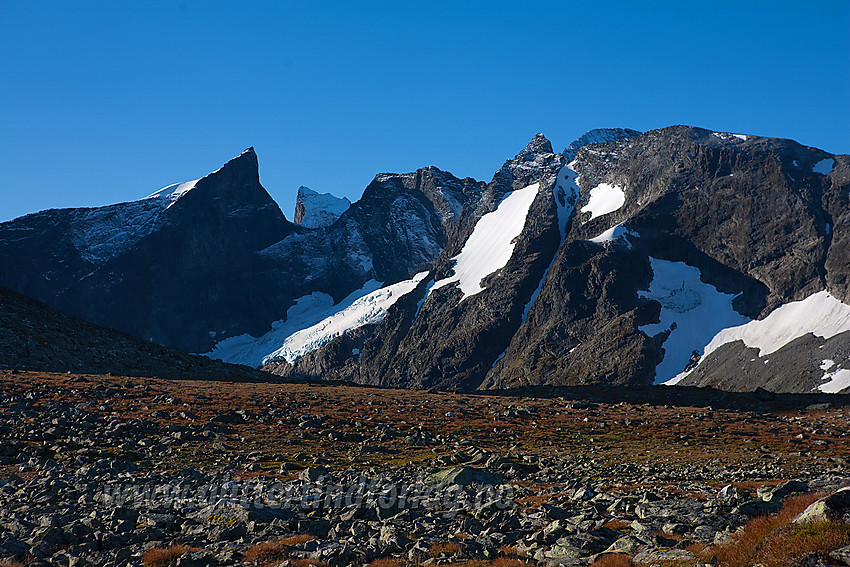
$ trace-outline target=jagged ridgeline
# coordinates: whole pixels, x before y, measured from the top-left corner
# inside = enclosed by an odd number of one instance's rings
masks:
[[[158,343],[291,376],[413,388],[465,390],[552,385],[600,384],[621,387],[674,383],[746,390],[839,392],[850,386],[850,259],[848,253],[850,158],[784,140],[676,126],[644,133],[623,129],[592,130],[558,154],[541,134],[486,182],[457,178],[432,166],[407,174],[378,174],[355,203],[301,187],[291,223],[259,182],[257,156],[251,148],[201,180],[172,185],[138,201],[97,208],[49,210],[0,224],[0,283],[66,312]]]

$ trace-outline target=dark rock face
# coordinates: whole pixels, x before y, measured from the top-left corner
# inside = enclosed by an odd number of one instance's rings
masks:
[[[188,354],[109,329],[97,326],[82,320],[65,315],[39,302],[0,286],[0,369],[8,369],[50,372],[69,372],[111,374],[118,376],[153,376],[178,379],[259,379],[264,373],[245,367],[227,364],[201,356]]]
[[[828,339],[808,334],[798,338],[768,356],[759,357],[758,349],[750,348],[740,341],[725,344],[707,357],[686,377],[679,384],[683,386],[697,386],[738,391],[754,391],[759,388],[774,392],[803,393],[817,392],[819,386],[827,382],[824,378],[828,371],[833,372],[848,366],[847,361],[850,356],[850,332],[844,332]],[[835,366],[824,368],[825,360],[835,362]]]

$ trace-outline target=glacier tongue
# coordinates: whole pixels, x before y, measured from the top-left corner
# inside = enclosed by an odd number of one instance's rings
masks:
[[[651,265],[654,276],[648,292],[639,292],[642,296],[658,301],[661,305],[660,322],[638,327],[650,337],[670,329],[670,333],[663,345],[665,353],[661,362],[657,365],[655,383],[667,382],[683,372],[694,351],[701,352],[704,346],[722,329],[746,322],[747,318],[737,313],[732,307],[733,295],[722,293],[712,286],[701,281],[699,269],[680,262],[674,262],[650,258]]]
[[[289,336],[303,329],[313,326],[328,317],[350,306],[357,300],[379,288],[380,282],[371,279],[360,289],[353,292],[334,306],[332,296],[319,292],[314,292],[298,299],[295,304],[288,309],[286,319],[274,322],[270,331],[259,337],[254,337],[248,334],[231,337],[217,343],[213,349],[204,355],[211,358],[258,368],[269,355],[281,347]]]
[[[263,365],[276,360],[284,359],[293,364],[302,356],[313,350],[320,348],[332,340],[350,331],[366,325],[379,323],[385,316],[389,308],[401,297],[411,292],[429,273],[421,271],[412,278],[374,291],[359,298],[348,307],[339,311],[310,327],[297,331],[285,339],[280,347],[262,360]]]

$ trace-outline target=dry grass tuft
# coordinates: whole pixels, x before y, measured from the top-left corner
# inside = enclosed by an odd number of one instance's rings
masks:
[[[277,541],[270,541],[257,544],[249,548],[246,552],[243,561],[262,566],[275,564],[289,558],[290,554],[289,547]]]
[[[298,535],[288,536],[277,540],[260,543],[253,546],[247,550],[244,559],[245,562],[251,562],[263,566],[276,563],[289,558],[291,554],[290,547],[315,540],[315,536],[307,534],[296,534]]]
[[[612,519],[606,521],[603,525],[603,527],[617,531],[624,530],[630,528],[631,524],[630,522],[622,519]]]
[[[597,558],[597,560],[589,567],[632,567],[633,563],[631,558],[629,555],[622,553],[607,553]]]
[[[142,563],[147,567],[165,567],[176,563],[179,558],[185,554],[200,550],[199,548],[195,548],[185,545],[173,545],[167,548],[153,548],[146,552],[142,558]]]
[[[314,536],[309,534],[296,534],[298,535],[288,536],[281,539],[276,543],[288,546],[294,546],[318,539]]]
[[[376,559],[369,563],[367,567],[402,567],[402,564],[398,560],[391,558],[380,558]]]
[[[747,567],[757,564],[767,567],[782,567],[793,564],[799,558],[810,553],[822,554],[840,547],[850,544],[850,525],[827,522],[801,525],[793,525],[790,521],[812,503],[826,494],[816,493],[789,498],[780,512],[772,515],[751,519],[735,537],[732,543],[714,548],[718,564],[725,567]]]

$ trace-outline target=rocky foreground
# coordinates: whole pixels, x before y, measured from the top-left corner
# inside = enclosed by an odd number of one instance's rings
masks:
[[[827,505],[816,503],[813,522],[777,527],[793,543],[779,563],[750,560],[741,550],[742,537],[753,537],[752,517],[787,518],[850,482],[850,414],[845,397],[815,398],[656,388],[631,394],[630,404],[613,391],[549,390],[534,398],[495,394],[469,396],[331,385],[185,381],[0,371],[0,562],[39,565],[440,565],[660,565],[739,564],[840,565],[850,534],[841,521],[849,505],[838,492]]]

